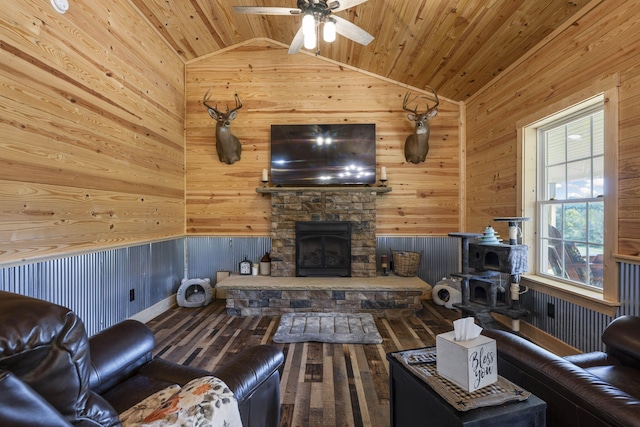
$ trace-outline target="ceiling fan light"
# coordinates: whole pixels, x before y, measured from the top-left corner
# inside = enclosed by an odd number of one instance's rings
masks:
[[[327,20],[324,24],[323,29],[323,38],[325,42],[330,42],[328,43],[335,41],[336,37],[336,28],[335,24],[336,23],[331,20]]]
[[[315,32],[313,32],[309,34],[304,34],[304,48],[307,49],[315,49],[317,40]]]
[[[303,33],[305,36],[305,40],[308,35],[314,34],[315,36],[315,17],[311,14],[305,14],[302,21],[302,27]]]

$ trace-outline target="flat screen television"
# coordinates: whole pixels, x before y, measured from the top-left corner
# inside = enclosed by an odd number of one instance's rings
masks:
[[[271,125],[271,183],[280,186],[319,186],[342,185],[359,185],[376,184],[376,145],[375,124],[309,124],[279,125]]]

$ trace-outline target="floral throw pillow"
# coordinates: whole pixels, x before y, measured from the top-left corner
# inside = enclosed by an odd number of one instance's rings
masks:
[[[229,427],[242,426],[237,401],[232,392],[223,381],[215,377],[210,376],[194,379],[181,389],[178,385],[171,386],[153,395],[121,414],[120,418],[124,427],[143,426],[155,427],[160,426]]]

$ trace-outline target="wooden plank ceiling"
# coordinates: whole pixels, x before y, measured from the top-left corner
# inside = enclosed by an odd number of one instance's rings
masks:
[[[454,100],[465,100],[552,32],[591,0],[369,0],[364,3],[336,14],[359,26],[375,36],[375,40],[367,46],[361,46],[339,35],[333,44],[321,43],[319,55],[419,88],[434,87],[438,93]],[[183,0],[179,1],[151,0],[131,0],[181,57],[187,61],[257,37],[266,37],[288,45],[301,24],[301,16],[247,15],[234,13],[232,6],[245,6],[296,7],[296,0]]]

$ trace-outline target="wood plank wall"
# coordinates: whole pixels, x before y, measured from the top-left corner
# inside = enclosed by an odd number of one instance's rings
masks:
[[[640,2],[633,0],[593,1],[594,8],[548,41],[537,53],[508,70],[480,93],[470,99],[467,104],[467,188],[466,229],[479,230],[495,217],[519,215],[517,208],[518,195],[516,189],[516,123],[540,110],[545,105],[549,105],[572,96],[599,81],[619,73],[621,85],[619,89],[619,182],[618,186],[619,250],[621,254],[636,257],[640,254],[640,145],[640,40],[638,36],[640,24]],[[506,228],[499,232],[505,236]]]
[[[0,264],[55,255],[184,235],[184,63],[128,1],[99,2],[91,0],[73,0],[66,15],[57,14],[48,1],[21,1],[3,5],[0,14]]]
[[[187,143],[186,164],[186,226],[188,235],[269,235],[271,197],[254,192],[260,183],[262,169],[269,167],[270,124],[327,123],[375,123],[377,134],[377,160],[379,166],[387,166],[388,182],[393,191],[378,198],[377,235],[443,235],[459,229],[461,200],[460,171],[460,104],[445,99],[441,100],[438,114],[431,122],[430,150],[426,162],[418,165],[405,163],[403,147],[406,136],[414,130],[402,107],[402,99],[408,88],[404,85],[326,60],[305,54],[287,55],[287,46],[265,39],[257,39],[187,63],[186,70],[186,139]],[[215,124],[202,104],[203,95],[211,89],[211,98],[218,101],[220,110],[234,105],[233,96],[237,92],[244,105],[231,125],[232,131],[242,143],[242,159],[231,166],[218,160],[215,148]]]

